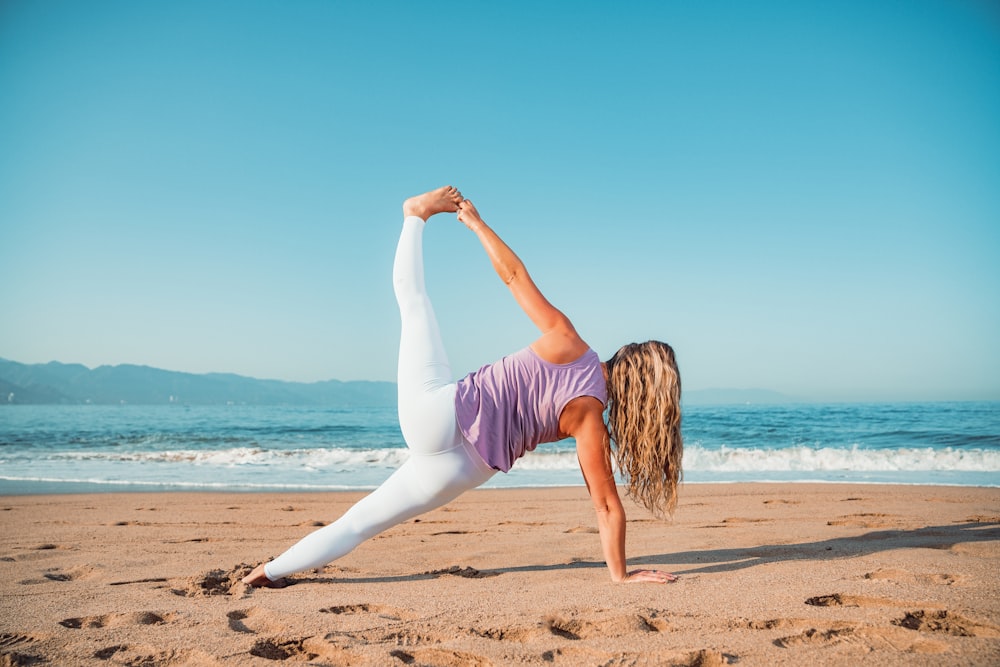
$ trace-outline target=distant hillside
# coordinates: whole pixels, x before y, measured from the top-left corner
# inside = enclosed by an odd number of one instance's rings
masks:
[[[190,405],[236,404],[259,405],[310,405],[344,407],[380,407],[396,405],[396,383],[359,381],[343,382],[334,380],[312,383],[300,383],[257,379],[231,374],[192,374],[133,365],[106,366],[90,369],[82,365],[53,362],[45,364],[26,364],[0,359],[0,404],[131,404],[148,405],[176,403]],[[708,389],[684,391],[684,405],[771,404],[793,403],[797,400],[773,391],[759,389]]]
[[[262,380],[231,374],[191,374],[133,365],[106,366],[90,369],[82,365],[53,362],[45,364],[26,364],[0,359],[0,404],[162,404],[177,403],[191,405],[232,404],[265,405],[317,405],[343,407],[370,407],[393,406],[396,401],[396,385],[389,382],[342,382],[334,380],[314,383],[302,383]]]

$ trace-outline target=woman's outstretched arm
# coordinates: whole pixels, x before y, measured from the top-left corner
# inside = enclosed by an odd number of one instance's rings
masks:
[[[536,351],[549,361],[556,363],[565,363],[577,358],[587,350],[587,345],[579,336],[568,317],[550,303],[535,284],[522,261],[510,247],[484,221],[471,201],[466,199],[459,205],[458,219],[476,234],[498,275],[509,288],[518,304],[540,331],[542,336],[535,344]]]

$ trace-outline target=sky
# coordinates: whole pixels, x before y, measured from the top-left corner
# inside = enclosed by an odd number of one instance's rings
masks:
[[[0,11],[0,357],[25,363],[138,364],[194,373],[222,372],[293,381],[394,380],[399,328],[390,271],[404,198],[448,183],[459,187],[525,262],[536,283],[604,359],[629,340],[664,339],[676,348],[685,389],[764,388],[807,401],[999,400],[1000,377],[1000,5],[990,0],[620,2],[440,2],[3,0]],[[456,377],[523,347],[538,335],[492,270],[474,235],[447,213],[432,219],[425,233],[426,278]]]

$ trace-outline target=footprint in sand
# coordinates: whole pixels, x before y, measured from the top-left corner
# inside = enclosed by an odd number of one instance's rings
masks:
[[[103,615],[72,618],[65,619],[59,622],[61,626],[72,629],[99,628],[110,628],[141,625],[139,626],[159,625],[166,624],[172,621],[177,615],[169,613],[163,614],[150,611],[145,612],[115,613]]]
[[[127,651],[129,647],[123,644],[121,645],[116,645],[110,646],[100,649],[94,653],[94,657],[103,660],[107,660],[119,652]]]
[[[227,613],[228,627],[235,632],[253,635],[278,635],[289,627],[287,623],[265,608],[257,607],[252,607],[247,609],[235,610]],[[270,639],[266,641],[276,641]],[[327,610],[319,610],[323,612]]]
[[[867,651],[886,650],[896,653],[914,653],[927,654],[947,652],[948,648],[946,643],[928,640],[894,627],[885,628],[853,623],[843,622],[832,624],[825,629],[812,627],[801,633],[776,639],[773,643],[782,648],[792,648],[806,646],[823,646],[842,643],[860,646]]]
[[[951,585],[963,583],[966,578],[960,575],[954,575],[942,573],[920,574],[910,572],[905,570],[883,568],[866,574],[865,573],[864,578],[870,580],[883,580],[901,583],[916,583],[940,585]]]
[[[251,634],[256,634],[256,632],[248,627],[243,621],[248,618],[252,610],[237,610],[228,613],[227,616],[229,628],[235,632]]]
[[[677,657],[668,658],[662,663],[675,667],[720,667],[739,662],[738,656],[709,649],[702,649],[675,656]]]
[[[41,638],[31,635],[8,633],[1,633],[0,638],[0,667],[19,667],[46,663],[45,658],[28,653],[32,644],[36,643]]]
[[[57,568],[52,568],[44,572],[42,576],[51,581],[58,581],[62,582],[83,579],[88,579],[94,577],[97,569],[95,567],[87,565],[81,565],[64,570]]]
[[[799,634],[783,637],[775,640],[774,644],[783,648],[791,648],[806,645],[822,645],[836,643],[842,641],[854,640],[857,636],[857,626],[845,623],[835,625],[824,630],[812,627]]]
[[[320,613],[328,613],[336,615],[374,615],[383,620],[396,621],[408,620],[413,618],[413,615],[402,609],[388,606],[370,604],[362,603],[363,604],[345,605],[334,606],[320,609]]]
[[[71,549],[71,547],[52,543],[45,543],[32,547],[27,547],[27,553],[20,553],[15,556],[9,557],[9,561],[28,561],[43,560],[51,558],[57,554],[51,552]]]
[[[492,667],[493,663],[484,657],[469,652],[434,648],[426,648],[406,651],[397,649],[390,652],[390,656],[399,660],[408,665],[432,665],[436,667]]]
[[[216,569],[186,580],[179,588],[174,588],[170,591],[176,595],[187,597],[195,597],[219,595],[245,595],[252,589],[240,580],[252,571],[253,566],[243,563],[228,570]]]
[[[46,663],[47,659],[43,657],[30,654],[22,653],[18,651],[0,653],[0,667],[26,667],[36,665],[40,665]]]
[[[258,640],[248,652],[254,656],[277,661],[291,660],[300,661],[310,661],[320,657],[320,653],[311,650],[312,643],[307,647],[312,637],[289,639],[278,638]]]
[[[419,629],[403,627],[397,629],[373,628],[365,630],[351,631],[335,631],[328,634],[324,639],[332,644],[342,648],[356,646],[380,645],[384,644],[394,646],[413,647],[439,644],[453,637],[424,632]]]
[[[791,648],[807,646],[822,646],[843,643],[861,646],[868,650],[890,650],[896,652],[919,653],[925,654],[946,652],[949,648],[945,643],[928,640],[912,633],[901,632],[897,627],[881,628],[864,624],[845,621],[832,621],[818,628],[815,619],[778,618],[767,620],[750,620],[742,619],[731,622],[730,626],[734,629],[748,629],[752,630],[794,632],[795,634],[782,636],[772,641],[775,645],[784,648]]]
[[[571,665],[604,664],[628,664],[627,654],[616,654],[590,649],[578,647],[563,647],[544,652],[541,657],[547,663]]]
[[[563,647],[544,652],[541,657],[544,662],[566,665],[617,665],[650,664],[665,665],[671,667],[722,667],[739,661],[738,656],[707,649],[681,653],[662,653],[654,655],[624,652],[620,653],[612,653],[580,647]]]
[[[235,632],[250,634],[271,634],[278,633],[285,629],[286,625],[277,620],[268,610],[255,607],[243,610],[235,610],[228,613],[227,617],[229,628]]]
[[[906,613],[904,617],[891,621],[895,625],[912,630],[933,633],[941,633],[955,636],[996,638],[1000,637],[1000,627],[983,621],[977,621],[946,610],[917,610]]]
[[[471,567],[463,567],[455,565],[445,569],[434,570],[421,573],[422,576],[443,576],[447,575],[456,576],[464,578],[486,578],[498,576],[502,573],[496,572],[483,572]]]
[[[19,585],[26,585],[24,586],[43,584],[49,581],[45,579],[24,579],[22,580],[18,580],[17,583]]]
[[[124,644],[118,644],[99,649],[92,655],[97,659],[130,666],[183,667],[193,666],[204,667],[221,667],[222,663],[211,655],[195,649],[167,650],[159,650],[150,646],[139,646]]]
[[[884,606],[897,607],[912,606],[911,602],[901,602],[886,598],[861,596],[836,593],[834,594],[824,595],[812,597],[805,600],[805,604],[822,607],[880,607]]]
[[[568,639],[577,640],[599,637],[616,637],[634,633],[666,631],[670,629],[668,622],[654,613],[647,615],[607,615],[598,613],[596,618],[583,618],[579,616],[567,617],[556,615],[545,618],[542,624],[551,634]]]
[[[547,632],[558,637],[575,640],[607,636],[620,636],[637,633],[658,632],[668,632],[671,628],[670,624],[655,611],[650,611],[646,614],[613,616],[592,621],[576,618],[565,618],[561,616],[547,616],[540,624],[533,627],[492,628],[480,629],[473,628],[471,632],[478,637],[500,641],[528,642]]]
[[[813,626],[813,622],[805,619],[777,618],[778,619],[756,620],[740,619],[731,621],[728,626],[735,630],[739,629],[762,630],[802,630]]]
[[[0,633],[0,649],[5,649],[12,648],[16,646],[21,646],[39,641],[40,637],[33,635],[10,633]]]
[[[531,641],[544,633],[546,629],[536,626],[534,627],[509,627],[481,629],[472,629],[471,633],[476,636],[496,641],[524,643]]]

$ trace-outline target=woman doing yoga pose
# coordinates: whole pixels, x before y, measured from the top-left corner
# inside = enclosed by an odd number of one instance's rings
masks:
[[[473,204],[449,185],[405,201],[403,207],[404,219],[393,268],[393,282],[402,322],[398,367],[398,408],[401,431],[411,454],[407,461],[382,484],[333,523],[311,533],[274,560],[258,566],[242,581],[253,586],[273,586],[286,575],[322,566],[348,553],[362,542],[395,525],[447,503],[501,471],[508,472],[516,459],[540,444],[573,436],[583,477],[595,507],[604,558],[614,581],[663,583],[677,579],[673,574],[654,570],[627,571],[625,553],[625,513],[618,494],[611,463],[614,456],[630,495],[657,515],[671,514],[676,504],[682,453],[679,374],[671,346],[657,341],[626,345],[604,364],[579,335],[568,318],[541,294],[518,257],[483,220]],[[422,240],[425,223],[432,215],[457,211],[459,220],[478,237],[496,271],[541,334],[529,347],[454,381],[424,282]]]

